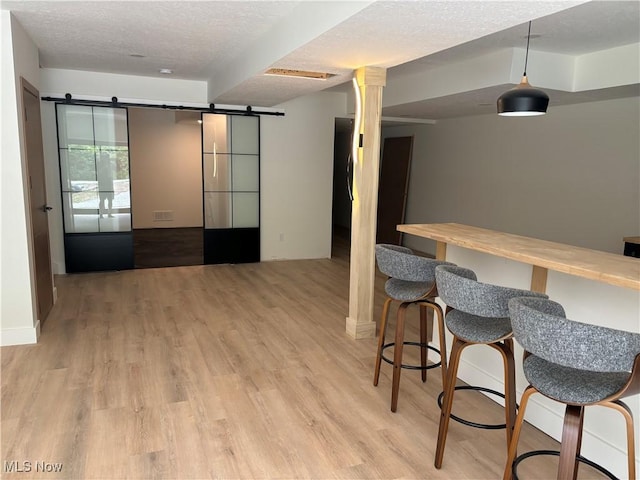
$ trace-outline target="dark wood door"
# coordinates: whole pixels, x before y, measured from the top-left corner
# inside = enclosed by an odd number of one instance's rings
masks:
[[[48,212],[50,208],[47,204],[41,121],[39,92],[25,80],[21,79],[24,110],[24,124],[30,205],[33,248],[35,265],[37,309],[38,318],[41,324],[45,321],[53,305],[53,282],[51,264],[48,222]]]
[[[413,136],[388,138],[384,139],[383,154],[381,161],[378,199],[376,243],[384,243],[400,245],[402,238],[402,233],[396,230],[396,226],[404,222],[409,176],[412,153]]]

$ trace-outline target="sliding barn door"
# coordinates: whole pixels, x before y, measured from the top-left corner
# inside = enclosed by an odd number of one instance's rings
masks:
[[[259,117],[204,113],[203,118],[203,160],[204,214],[205,227],[204,238],[204,264],[260,262],[260,186]]]
[[[95,271],[133,269],[133,243],[131,213],[127,112],[125,108],[98,107],[92,106],[56,104],[64,229],[64,238],[66,269],[68,273]]]

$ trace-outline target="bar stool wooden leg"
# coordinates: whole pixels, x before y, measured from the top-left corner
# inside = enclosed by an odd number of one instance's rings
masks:
[[[406,311],[409,304],[403,302],[398,308],[396,330],[394,350],[393,375],[392,386],[392,392],[391,411],[396,413],[397,407],[399,386],[402,367],[403,346],[404,338],[404,328]]]
[[[434,464],[436,468],[440,469],[442,465],[443,457],[449,423],[456,383],[458,366],[462,351],[468,344],[456,337],[454,337],[449,364],[447,371],[447,377],[444,389],[444,394],[439,427],[435,460]]]
[[[442,311],[438,305],[434,305],[434,310],[437,317],[439,334],[440,348],[441,369],[443,390],[444,390],[446,384],[447,372],[447,355],[446,338],[444,322],[444,316]]]
[[[504,360],[505,384],[505,416],[506,432],[507,448],[510,445],[513,432],[516,415],[515,364],[513,345],[513,339],[505,339],[503,344],[499,344]]]
[[[422,368],[421,373],[422,382],[426,382],[427,378],[427,351],[428,353],[427,344],[428,340],[427,317],[427,308],[424,304],[420,304],[419,308],[420,312],[420,341],[421,345],[420,349],[421,359],[421,364]]]
[[[376,360],[374,374],[373,386],[377,386],[378,384],[381,364],[382,356],[382,347],[383,349],[386,334],[387,322],[390,305],[392,302],[392,298],[387,298],[383,306],[380,328]]]
[[[629,479],[636,480],[635,461],[635,449],[633,416],[631,411],[628,406],[619,400],[601,403],[600,405],[606,406],[614,409],[620,412],[624,416],[626,424],[627,434],[627,446],[628,468]]]
[[[527,403],[531,395],[538,391],[532,386],[528,386],[523,393],[520,403],[518,414],[509,446],[508,454],[503,480],[512,480],[512,466],[517,454],[517,447],[523,423],[524,423],[524,417]]]
[[[564,480],[571,479],[576,480],[577,476],[578,462],[577,457],[580,453],[584,415],[584,406],[566,405],[561,443],[559,466],[557,480]]]
[[[433,334],[433,329],[434,311],[437,318],[440,346],[439,351],[443,390],[446,382],[447,366],[447,355],[446,338],[444,320],[444,315],[439,305],[434,302],[428,301],[419,303],[421,311],[421,343],[427,345],[425,348],[426,354],[423,360],[422,366],[425,367],[428,363],[428,343]],[[423,307],[426,311],[426,318],[424,321],[422,311]],[[426,372],[424,372],[423,381],[426,381]],[[422,335],[422,328],[425,328],[425,335]]]

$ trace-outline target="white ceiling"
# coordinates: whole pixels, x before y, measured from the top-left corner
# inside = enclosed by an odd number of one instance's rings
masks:
[[[1,9],[10,10],[39,48],[41,67],[94,71],[158,77],[161,67],[174,70],[170,78],[208,81],[209,103],[271,107],[296,97],[325,89],[346,90],[354,69],[365,65],[388,68],[383,114],[390,116],[435,119],[494,111],[497,96],[518,81],[511,72],[524,56],[528,20],[533,20],[529,80],[549,93],[552,105],[638,95],[638,81],[580,90],[541,76],[542,85],[534,83],[533,70],[546,58],[573,60],[577,56],[640,43],[640,1],[615,2],[611,1],[427,1],[239,1],[0,1]],[[444,88],[444,71],[461,72],[463,66],[505,51],[511,52],[502,78],[492,72],[480,72],[475,85],[472,78],[463,86]],[[263,71],[273,67],[320,71],[336,75],[325,81],[265,76]],[[406,82],[423,79],[440,79],[409,98],[402,90]]]

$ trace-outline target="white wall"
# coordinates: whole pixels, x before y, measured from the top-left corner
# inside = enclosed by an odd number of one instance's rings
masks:
[[[42,69],[42,95],[59,97],[69,93],[75,98],[89,97],[93,99],[111,100],[114,95],[122,102],[138,102],[143,103],[149,101],[164,102],[168,105],[178,105],[207,104],[207,87],[205,81],[180,80],[168,78],[162,78],[93,72],[87,71],[56,69]]]
[[[439,121],[435,125],[389,128],[384,135],[415,135],[406,223],[457,222],[589,248],[616,253],[623,252],[623,237],[640,234],[640,144],[637,139],[640,128],[640,98],[630,98],[565,106],[550,106],[548,115],[528,118],[513,118],[485,115]],[[405,236],[406,245],[434,254],[434,243]]]
[[[329,258],[331,254],[331,242],[334,122],[336,117],[345,117],[346,99],[345,93],[321,93],[293,100],[277,106],[285,111],[285,117],[261,117],[261,260],[317,258]]]
[[[33,269],[33,253],[31,249],[31,237],[28,193],[25,188],[26,172],[20,77],[24,78],[35,87],[39,88],[38,54],[36,46],[26,34],[19,23],[7,11],[1,10],[0,14],[2,65],[0,90],[2,109],[1,117],[2,121],[0,148],[1,155],[0,168],[0,309],[1,345],[35,343],[39,332],[39,321],[36,317],[35,280]]]
[[[130,164],[133,228],[162,228],[203,227],[202,186],[202,160],[201,127],[197,121],[200,117],[199,112],[194,112],[140,108],[130,108],[128,112]],[[173,211],[173,221],[154,221],[153,211]]]

